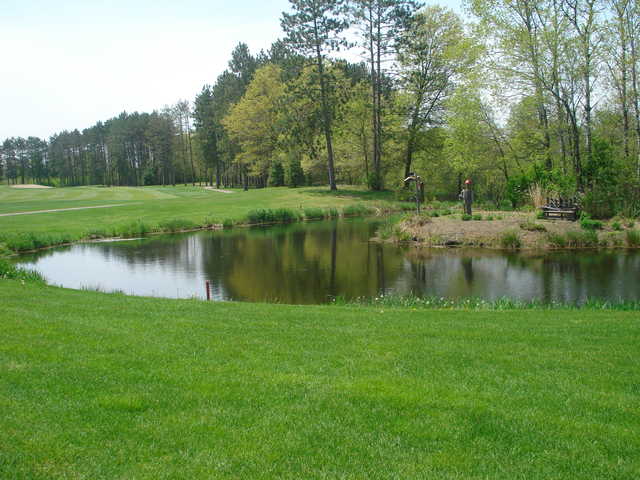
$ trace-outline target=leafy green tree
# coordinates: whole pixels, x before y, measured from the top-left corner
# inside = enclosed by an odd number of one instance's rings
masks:
[[[481,49],[464,32],[462,21],[455,13],[442,7],[432,6],[422,10],[414,16],[409,28],[404,31],[399,42],[398,58],[400,65],[400,86],[408,96],[405,108],[407,123],[405,165],[404,174],[406,179],[412,170],[412,162],[419,135],[424,128],[442,125],[446,102],[454,90],[457,80],[476,63]]]
[[[284,168],[280,160],[275,160],[277,161],[272,162],[271,171],[269,179],[270,184],[275,187],[285,186],[285,173]]]
[[[215,171],[215,176],[216,188],[220,188],[221,182],[221,165],[218,147],[218,139],[219,133],[217,127],[215,107],[214,99],[212,90],[210,86],[206,85],[196,97],[195,101],[194,116],[197,142],[202,153],[205,166],[210,173],[209,184],[213,186],[213,176]]]
[[[349,88],[349,96],[342,109],[342,121],[337,125],[336,146],[336,151],[340,153],[340,159],[337,164],[342,171],[346,171],[350,182],[367,183],[370,177],[370,165],[372,153],[372,138],[370,125],[371,117],[371,106],[369,94],[369,86],[367,81],[361,81]]]
[[[379,190],[383,188],[381,158],[382,154],[383,132],[382,118],[383,114],[383,100],[384,64],[389,58],[397,43],[397,39],[402,36],[402,32],[408,28],[409,22],[421,4],[413,0],[353,0],[352,13],[360,35],[360,45],[366,53],[370,69],[371,92],[372,102],[372,126],[373,148],[372,170],[370,178],[370,185],[373,190]]]
[[[157,112],[153,112],[150,116],[145,134],[151,154],[149,163],[147,169],[151,174],[151,183],[160,184],[165,185],[175,183],[174,177],[175,173],[173,167],[173,144],[172,140],[175,135],[175,129],[172,120],[169,116]]]
[[[241,149],[238,158],[242,164],[249,165],[255,175],[265,174],[269,171],[270,163],[279,147],[281,134],[280,123],[281,108],[285,87],[280,78],[281,72],[280,68],[270,63],[257,70],[242,99],[232,107],[222,122],[231,139],[237,142]]]
[[[299,155],[292,151],[289,155],[286,171],[286,183],[288,187],[294,188],[305,185],[305,175],[301,165]]]
[[[322,110],[322,124],[326,141],[327,163],[330,190],[337,190],[335,177],[331,109],[329,98],[329,79],[325,71],[326,53],[337,49],[346,42],[339,35],[349,26],[344,14],[345,0],[290,0],[293,13],[283,13],[281,21],[282,28],[287,35],[287,43],[296,51],[305,56],[312,56],[314,60],[320,93]]]

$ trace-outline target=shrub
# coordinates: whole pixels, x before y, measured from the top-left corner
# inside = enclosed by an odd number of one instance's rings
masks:
[[[629,247],[635,248],[640,247],[640,231],[636,230],[627,230],[626,235],[626,242]]]
[[[543,225],[533,222],[527,221],[525,222],[520,223],[520,228],[527,231],[540,232],[545,232],[548,230]]]
[[[197,224],[190,220],[182,219],[171,219],[159,223],[159,227],[160,231],[171,232],[176,232],[184,230],[193,229],[197,227]]]
[[[340,214],[337,208],[333,207],[331,207],[327,212],[327,217],[330,218],[337,218],[341,215]]]
[[[70,243],[80,238],[78,236],[74,236],[70,234],[52,234],[44,232],[40,233],[27,232],[0,236],[0,244],[4,244],[4,248],[15,252],[33,250],[51,246]]]
[[[249,224],[254,224],[275,223],[275,215],[273,211],[269,209],[256,209],[248,212],[246,217]]]
[[[471,215],[467,214],[463,214],[461,217],[461,220],[464,221],[468,221],[472,220],[473,217]]]
[[[415,214],[411,215],[405,216],[404,221],[406,224],[412,227],[421,227],[431,222],[431,218],[427,215],[420,215]]]
[[[343,216],[362,216],[370,214],[373,212],[373,209],[364,205],[358,204],[354,204],[356,205],[352,205],[346,206],[343,210]]]
[[[403,181],[402,184],[399,188],[394,191],[394,197],[396,201],[403,202],[415,202],[415,192],[414,188],[406,188]],[[415,203],[413,203],[413,208],[415,208]]]
[[[398,242],[407,242],[413,240],[413,238],[410,233],[402,230],[397,226],[393,229],[393,233]]]
[[[567,242],[567,246],[571,248],[586,248],[595,247],[599,245],[598,233],[594,230],[588,230],[583,232],[577,231],[568,231],[566,235]]]
[[[453,214],[453,213],[451,209],[447,209],[440,211],[440,215],[443,216],[449,216]]]
[[[99,229],[92,229],[88,231],[84,236],[93,239],[107,238],[107,237],[111,236],[109,231],[107,229],[101,228],[97,228]]]
[[[522,244],[521,238],[517,232],[513,231],[508,231],[510,232],[505,232],[501,235],[500,239],[500,243],[503,248],[516,250],[521,248]]]
[[[280,208],[272,211],[272,216],[275,222],[280,223],[290,223],[294,222],[298,220],[298,213],[290,209],[284,208]]]
[[[394,233],[395,223],[391,221],[388,220],[382,224],[379,228],[378,231],[378,235],[381,239],[386,240],[390,239],[393,235]]]
[[[623,242],[621,237],[613,232],[610,232],[610,236],[611,244],[615,247],[621,247]]]
[[[483,218],[481,214],[474,214],[472,217],[473,220],[476,221],[481,221]]]
[[[547,238],[547,240],[548,244],[554,247],[559,248],[565,248],[567,245],[567,240],[565,236],[561,234],[555,233],[550,233]]]
[[[145,235],[153,230],[150,226],[143,221],[139,219],[139,220],[126,224],[114,227],[113,232],[115,236],[128,237],[141,236]]]
[[[588,230],[599,230],[603,228],[603,222],[598,220],[594,220],[587,214],[583,213],[581,216],[580,221],[581,228]]]
[[[6,260],[0,259],[0,279],[11,279],[16,280],[31,281],[41,283],[46,282],[40,273],[18,267]]]
[[[489,221],[493,221],[494,219],[495,218],[491,215],[490,215],[486,217],[486,220]]]
[[[304,211],[304,215],[307,220],[322,219],[325,217],[324,211],[320,208],[316,208],[315,207],[311,208],[305,208]]]
[[[398,204],[401,211],[412,211],[416,209],[415,203],[409,203],[403,202]]]
[[[545,218],[544,216],[544,212],[541,210],[536,213],[536,219],[541,220]]]
[[[9,255],[12,253],[8,246],[4,243],[0,242],[0,257]]]
[[[621,226],[620,222],[616,221],[612,223],[612,229],[616,231],[620,231],[622,230],[622,226]]]
[[[225,229],[229,229],[233,228],[234,224],[234,220],[232,219],[227,219],[229,218],[225,219],[224,218],[222,225],[224,230]]]
[[[216,225],[220,223],[217,219],[209,215],[205,217],[203,222],[203,226],[207,227],[211,227]]]

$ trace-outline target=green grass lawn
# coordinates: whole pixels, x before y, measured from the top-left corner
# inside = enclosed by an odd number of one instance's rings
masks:
[[[0,279],[0,479],[325,478],[549,479],[637,479],[640,471],[640,326],[637,312],[541,310],[478,312],[325,306],[306,307],[151,299],[70,290]]]
[[[323,187],[254,189],[247,192],[236,190],[231,194],[208,191],[200,187],[187,186],[167,187],[80,187],[49,189],[15,189],[3,185],[0,189],[0,214],[70,208],[125,204],[111,208],[68,211],[4,217],[0,217],[0,242],[11,243],[16,235],[33,234],[39,237],[44,244],[57,244],[85,237],[96,231],[120,230],[133,222],[143,221],[153,228],[160,223],[177,219],[201,225],[245,218],[249,211],[259,209],[289,208],[295,210],[314,207],[323,208],[340,208],[359,203],[391,206],[393,199],[392,192],[369,192],[352,186],[337,192],[330,192]]]

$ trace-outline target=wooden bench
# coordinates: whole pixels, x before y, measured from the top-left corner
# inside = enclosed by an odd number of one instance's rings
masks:
[[[575,198],[566,199],[560,198],[547,198],[547,204],[541,207],[545,219],[565,219],[574,221],[578,219],[580,211],[580,206],[578,200]]]

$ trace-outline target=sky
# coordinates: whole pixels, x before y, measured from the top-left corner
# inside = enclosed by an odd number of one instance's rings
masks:
[[[272,42],[283,36],[280,27],[281,12],[288,10],[289,0],[0,0],[0,139],[14,136],[47,138],[58,131],[85,128],[126,111],[149,112],[182,99],[192,100],[205,84],[211,84],[226,68],[233,46],[245,41],[254,53],[269,48]],[[437,3],[461,12],[461,0],[431,0],[429,4]]]

